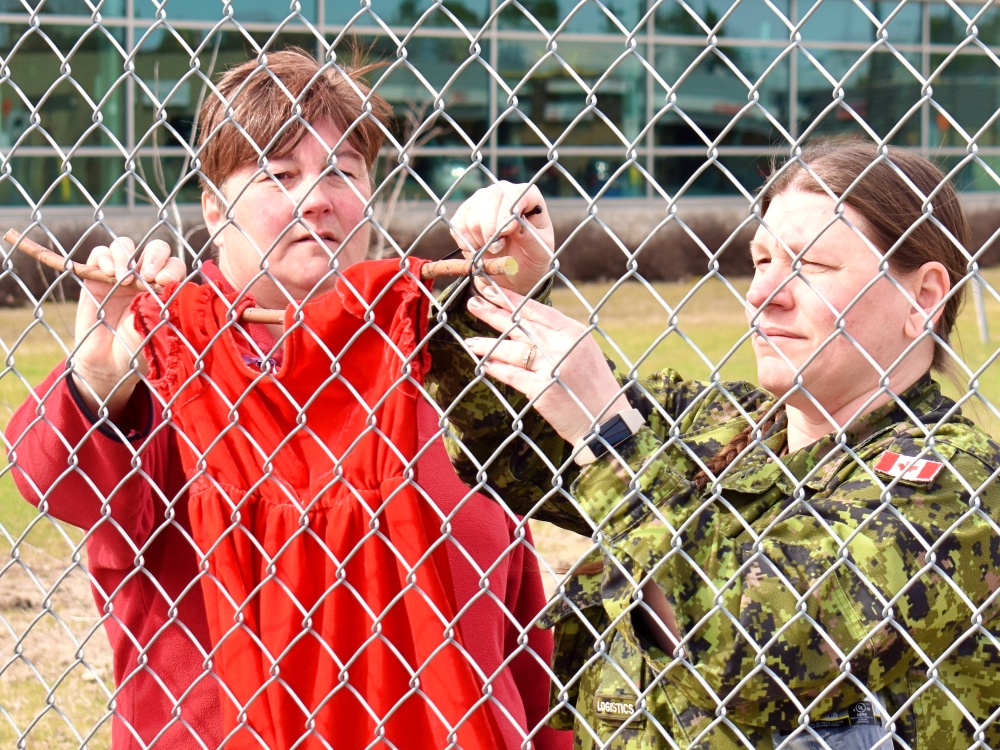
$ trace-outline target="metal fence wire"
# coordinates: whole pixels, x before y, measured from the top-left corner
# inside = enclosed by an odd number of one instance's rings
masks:
[[[183,11],[171,3],[20,2],[0,3],[0,193],[10,227],[2,271],[5,429],[0,526],[8,550],[0,569],[0,746],[23,748],[932,748],[1000,747],[998,447],[959,416],[954,401],[988,433],[1000,422],[989,322],[1000,302],[989,267],[997,177],[997,8],[948,2],[574,3],[298,3],[285,10],[242,1]],[[909,220],[886,245],[870,207],[856,207],[819,167],[807,174],[794,159],[817,136],[851,132],[868,145],[866,174],[890,174],[890,204]],[[465,277],[428,287],[423,259],[467,249],[475,265],[544,241],[553,224],[555,245],[525,293],[540,300],[498,302]],[[358,116],[310,108],[275,63],[291,45],[320,60],[310,85],[333,79]],[[968,240],[947,212],[948,192],[914,174],[908,153],[932,156],[960,190],[974,230]],[[221,88],[219,74],[248,58],[269,92]],[[759,198],[769,158],[778,156],[805,181]],[[343,72],[357,50],[382,63],[365,73],[370,93]],[[950,340],[935,316],[952,314],[959,290],[973,299]],[[113,271],[136,266],[143,248],[155,248],[157,280]],[[920,261],[898,269],[893,263],[931,235],[945,238]],[[29,237],[54,250],[58,271],[23,255]],[[558,416],[584,412],[591,432],[574,442]],[[108,284],[73,275],[93,249]],[[273,101],[292,115],[254,144]],[[946,365],[943,391],[922,375],[932,351]],[[494,332],[468,312],[477,301],[501,317]],[[262,322],[240,292],[252,288],[258,308],[291,308]],[[616,368],[610,395],[592,396],[609,379],[593,338]],[[196,141],[229,138],[221,157]],[[291,245],[334,250],[322,257],[288,251]],[[379,121],[380,95],[396,108]],[[217,121],[198,119],[214,101]]]

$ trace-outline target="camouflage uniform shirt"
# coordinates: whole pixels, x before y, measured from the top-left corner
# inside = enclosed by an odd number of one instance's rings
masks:
[[[646,415],[646,426],[599,461],[581,470],[571,460],[570,449],[516,393],[476,375],[459,337],[476,333],[474,322],[452,319],[448,335],[437,337],[435,394],[450,422],[452,458],[463,480],[505,502],[514,512],[549,521],[593,537],[604,560],[603,573],[569,576],[547,612],[546,624],[556,626],[554,724],[575,726],[576,747],[628,748],[865,748],[873,746],[919,748],[966,748],[978,741],[1000,745],[1000,677],[997,616],[1000,580],[1000,491],[993,481],[1000,465],[1000,447],[965,418],[928,375],[886,405],[802,450],[785,454],[785,416],[771,394],[745,383],[697,384],[668,370],[630,389],[630,401]],[[674,613],[683,641],[668,653],[655,645],[638,614],[645,582],[656,582]],[[772,426],[701,491],[691,478],[750,423]],[[875,469],[887,452],[923,461],[938,473],[930,480]]]

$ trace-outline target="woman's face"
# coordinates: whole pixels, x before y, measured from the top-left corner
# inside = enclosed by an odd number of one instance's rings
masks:
[[[923,362],[924,352],[934,350],[929,338],[921,342],[916,360],[900,357],[913,340],[904,327],[914,307],[913,300],[887,272],[879,269],[883,256],[863,239],[864,225],[861,216],[848,205],[838,219],[832,197],[791,188],[773,199],[750,246],[756,271],[747,297],[760,384],[777,396],[791,392],[799,377],[804,390],[790,393],[788,405],[815,411],[814,399],[831,415],[851,405],[859,405],[879,388],[882,374],[888,370],[891,382],[908,385],[929,368],[930,361]]]
[[[328,274],[334,257],[341,270],[363,259],[368,249],[369,229],[363,222],[365,205],[372,192],[367,166],[361,154],[341,139],[342,131],[331,120],[323,119],[313,124],[314,132],[307,131],[288,154],[270,159],[266,171],[261,172],[256,164],[248,164],[233,171],[221,186],[232,221],[227,223],[227,212],[211,195],[203,197],[203,208],[207,225],[217,238],[220,271],[235,288],[252,290],[259,306],[282,309],[292,300],[300,300],[313,291],[325,291],[335,282]],[[330,168],[330,155],[336,147],[336,170]],[[255,280],[265,263],[268,274]]]

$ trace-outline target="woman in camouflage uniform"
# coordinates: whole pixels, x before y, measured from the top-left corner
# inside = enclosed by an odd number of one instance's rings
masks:
[[[756,270],[746,301],[761,384],[689,382],[670,370],[643,381],[615,379],[587,329],[538,302],[491,288],[467,301],[471,314],[503,334],[498,341],[469,320],[437,397],[450,407],[456,465],[469,484],[486,488],[514,509],[594,537],[604,564],[576,569],[548,616],[557,629],[558,721],[574,723],[577,747],[818,748],[957,748],[1000,745],[1000,654],[996,616],[1000,575],[1000,497],[993,479],[1000,468],[1000,448],[943,395],[929,373],[948,364],[948,338],[960,306],[967,267],[968,226],[954,190],[932,164],[905,151],[877,152],[872,146],[827,143],[812,147],[771,175],[760,196],[761,221],[750,249]],[[468,244],[480,244],[496,229],[495,221],[463,219]],[[475,380],[466,351],[471,349],[493,381]]]

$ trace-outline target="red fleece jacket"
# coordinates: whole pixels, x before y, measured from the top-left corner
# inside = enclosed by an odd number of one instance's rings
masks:
[[[219,695],[214,674],[204,668],[211,647],[201,587],[196,583],[199,552],[191,537],[184,476],[174,430],[164,429],[162,406],[143,385],[136,389],[125,418],[116,426],[100,422],[84,406],[64,365],[55,369],[11,418],[6,431],[13,474],[22,495],[54,517],[91,532],[86,547],[94,596],[112,646],[117,693],[113,726],[113,749],[217,747],[222,740]],[[520,748],[525,736],[542,722],[548,709],[548,665],[552,649],[551,634],[531,625],[545,601],[529,530],[499,505],[465,487],[455,475],[438,434],[437,416],[432,406],[425,404],[418,410],[418,444],[431,443],[417,464],[417,482],[445,514],[457,509],[447,547],[458,607],[472,602],[459,621],[463,641],[479,667],[491,679],[497,719],[508,748]],[[571,734],[543,727],[531,739],[538,750],[560,750],[571,747]],[[264,326],[251,326],[250,334],[261,351],[268,352],[275,342]],[[214,266],[205,275],[222,285]],[[472,599],[486,585],[490,595]]]

